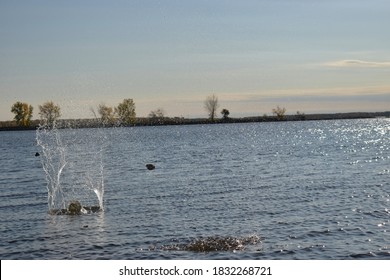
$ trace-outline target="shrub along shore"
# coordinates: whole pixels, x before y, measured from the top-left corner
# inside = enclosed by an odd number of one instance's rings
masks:
[[[277,118],[276,116],[260,116],[236,118],[224,118],[211,120],[206,118],[185,118],[181,117],[145,118],[136,118],[135,122],[132,126],[147,126],[170,125],[180,125],[203,124],[239,123],[268,122],[293,121],[302,121],[325,120],[348,119],[388,118],[390,118],[390,111],[384,112],[360,112],[344,113],[322,114],[308,114],[286,115],[282,120]],[[82,128],[109,127],[113,127],[117,126],[115,122],[106,124],[103,125],[100,119],[62,119],[57,121],[57,127],[62,128]],[[32,120],[30,126],[18,126],[15,121],[0,121],[0,131],[25,130],[34,130],[38,128],[41,120]]]

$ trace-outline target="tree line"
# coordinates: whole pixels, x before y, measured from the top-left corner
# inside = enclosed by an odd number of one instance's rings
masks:
[[[97,114],[93,108],[91,108],[92,113],[94,114],[95,118],[100,120],[100,121],[103,126],[125,125],[131,125],[135,124],[136,120],[135,104],[133,99],[124,99],[123,102],[119,103],[117,107],[108,106],[102,103],[98,107]]]
[[[215,95],[210,95],[212,96],[208,96],[204,102],[204,107],[208,114],[209,119],[213,122],[217,117],[217,112],[220,105],[219,106],[219,101],[217,96]],[[286,110],[285,108],[278,105],[276,108],[272,109],[272,113],[275,115],[276,119],[281,121],[285,120],[286,114]],[[223,120],[228,120],[229,118],[230,111],[225,108],[220,112]],[[304,119],[305,114],[298,111],[296,115],[299,115],[301,119]],[[263,118],[267,118],[269,116],[265,115],[264,114]]]
[[[136,107],[133,99],[129,98],[119,103],[116,107],[109,106],[102,103],[98,105],[96,109],[92,108],[91,109],[96,121],[102,126],[125,126],[137,124],[136,111],[135,112]],[[61,115],[61,110],[60,106],[52,101],[48,101],[43,104],[38,106],[39,112],[39,125],[48,127],[52,127],[58,122]],[[12,105],[11,112],[15,114],[14,119],[18,127],[28,127],[32,126],[33,107],[27,103],[18,101]],[[177,123],[179,118],[167,118],[164,109],[159,108],[150,112],[147,118],[147,120],[140,118],[139,119],[142,124],[152,124]],[[204,102],[204,108],[207,113],[209,122],[216,122],[217,120],[218,110],[220,106],[218,97],[215,95],[211,95],[206,98]],[[285,120],[286,108],[278,106],[272,110],[276,120]],[[226,122],[231,120],[229,116],[230,112],[228,109],[224,108],[220,111],[221,117],[217,122],[224,121]],[[298,119],[304,119],[305,117],[304,113],[297,112]],[[267,115],[263,115],[263,119],[268,119]],[[38,121],[34,121],[35,126]]]
[[[20,126],[27,127],[31,125],[32,118],[33,112],[33,107],[27,103],[18,101],[18,102],[14,103],[11,108],[11,112],[15,114],[14,120],[15,120],[17,125]],[[39,113],[41,120],[41,124],[48,126],[53,126],[56,121],[61,115],[60,111],[60,107],[51,101],[47,101],[43,105],[39,105]]]
[[[166,125],[189,124],[224,123],[235,122],[233,123],[248,122],[283,121],[288,120],[316,120],[339,119],[373,118],[380,117],[390,117],[390,112],[362,113],[314,114],[306,115],[298,110],[295,115],[286,115],[286,108],[278,106],[272,109],[273,116],[264,115],[260,116],[236,118],[229,118],[230,111],[224,107],[220,112],[221,118],[217,117],[220,106],[218,97],[215,95],[210,95],[203,101],[204,108],[207,113],[207,118],[200,118],[186,119],[183,117],[166,117],[164,109],[158,108],[150,112],[146,118],[136,118],[135,105],[133,99],[125,99],[115,107],[108,106],[102,103],[95,108],[90,108],[95,118],[93,119],[82,119],[60,120],[61,114],[61,110],[60,106],[51,101],[46,102],[38,106],[40,119],[38,120],[32,120],[33,112],[33,107],[27,103],[18,101],[12,105],[11,112],[15,114],[14,121],[0,121],[0,129],[33,129],[40,125],[50,127],[57,125],[57,127],[85,127],[118,126],[141,125]]]
[[[98,107],[98,115],[96,114],[94,109],[91,109],[95,116],[103,126],[108,125],[129,125],[134,124],[136,119],[135,104],[132,99],[125,99],[114,108],[101,104]],[[40,116],[39,125],[51,128],[55,126],[61,116],[61,110],[60,106],[52,101],[48,101],[43,104],[38,106],[39,110],[38,115]],[[14,119],[18,127],[30,127],[32,123],[33,110],[34,110],[33,106],[27,103],[18,101],[11,106],[11,112],[15,114]]]

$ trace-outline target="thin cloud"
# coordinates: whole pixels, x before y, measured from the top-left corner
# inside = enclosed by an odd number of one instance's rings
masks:
[[[325,66],[336,67],[359,67],[378,68],[384,68],[389,67],[390,69],[390,62],[387,61],[383,62],[368,61],[358,60],[339,60],[341,61],[337,61],[329,62],[324,64]]]
[[[283,89],[263,90],[256,92],[249,92],[227,93],[216,93],[221,101],[236,102],[240,102],[263,101],[264,99],[275,98],[281,99],[286,98],[292,98],[308,96],[335,96],[333,97],[342,96],[362,96],[374,94],[381,95],[386,95],[390,97],[390,85],[388,86],[371,86],[349,87],[339,87],[317,88],[301,88]]]

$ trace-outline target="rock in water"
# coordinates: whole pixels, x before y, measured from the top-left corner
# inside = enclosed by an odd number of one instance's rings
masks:
[[[147,169],[150,170],[154,170],[155,168],[156,167],[152,164],[146,164]]]
[[[35,154],[36,157],[40,156],[40,154],[41,153],[37,152]]]
[[[68,207],[68,214],[71,215],[80,215],[81,213],[81,211],[82,207],[80,202],[78,201],[74,201],[70,202],[70,203]]]
[[[252,235],[250,236],[241,238],[237,237],[227,236],[216,236],[204,237],[196,238],[185,243],[171,244],[162,246],[158,249],[165,250],[182,250],[196,252],[203,252],[226,251],[243,251],[247,246],[251,245],[255,245],[261,242],[262,238],[256,235]]]

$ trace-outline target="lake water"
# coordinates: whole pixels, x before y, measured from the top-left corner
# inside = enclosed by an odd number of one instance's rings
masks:
[[[0,259],[390,259],[390,119],[372,119],[367,120],[350,120],[175,126],[65,130],[59,131],[62,141],[59,146],[66,148],[76,147],[74,154],[68,157],[64,172],[77,183],[83,182],[81,168],[89,170],[88,177],[101,176],[104,183],[104,212],[74,216],[48,214],[48,194],[45,173],[42,167],[43,156],[35,157],[36,152],[42,153],[41,147],[37,146],[35,131],[0,132]],[[188,251],[177,245],[217,236],[238,238],[259,237],[257,244],[248,244],[241,250],[202,252]],[[151,162],[157,167],[150,171],[144,166]]]

